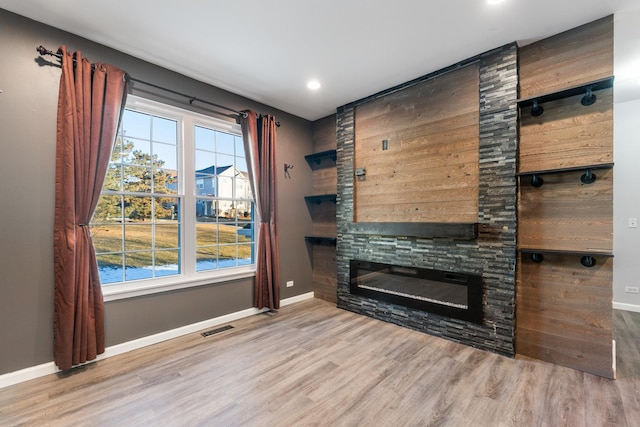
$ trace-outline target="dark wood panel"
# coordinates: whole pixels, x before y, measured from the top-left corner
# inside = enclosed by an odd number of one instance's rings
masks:
[[[595,80],[608,77],[613,75],[613,15],[607,17],[545,39],[521,48],[519,58],[520,86],[520,98],[527,98]]]
[[[335,246],[325,245],[313,245],[313,288],[315,297],[334,303],[337,303],[337,273],[336,250]]]
[[[330,168],[318,169],[312,171],[312,194],[325,194],[336,193],[337,189],[337,169],[334,167]]]
[[[365,168],[367,176],[355,180],[354,189],[355,222],[456,222],[471,223],[477,221],[478,192],[479,106],[479,90],[478,63],[463,68],[358,106],[355,112],[355,168]],[[383,150],[383,140],[387,140],[387,147]]]
[[[611,313],[612,295],[611,283],[612,279],[612,258],[596,257],[596,266],[588,268],[579,264],[579,257],[556,254],[545,254],[544,262],[535,263],[527,256],[521,256],[518,266],[516,302],[516,352],[520,354],[611,378],[613,374],[612,369],[612,352],[613,326]]]
[[[520,156],[519,171],[524,172],[549,169],[556,169],[584,165],[611,163],[613,159],[613,93],[611,88],[598,92],[596,103],[588,107],[580,106],[582,95],[544,104],[544,114],[538,117],[532,116],[527,112],[531,109],[523,109],[520,130]]]
[[[611,251],[613,247],[613,169],[601,169],[593,171],[598,178],[591,184],[581,184],[580,179],[582,171],[543,175],[544,184],[537,189],[529,184],[530,177],[520,176],[518,219],[518,244],[520,248],[539,248],[561,250],[584,250]]]
[[[337,146],[336,131],[336,115],[334,114],[318,120],[317,120],[312,123],[312,135],[314,152],[321,152],[329,150],[335,150]]]
[[[336,204],[332,202],[326,201],[319,204],[313,203],[308,204],[312,220],[312,225],[313,235],[330,236],[337,236],[336,225]]]

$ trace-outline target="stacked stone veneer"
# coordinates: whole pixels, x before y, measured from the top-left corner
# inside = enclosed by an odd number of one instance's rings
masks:
[[[511,44],[479,56],[480,70],[479,209],[478,215],[479,235],[476,240],[460,240],[441,238],[394,237],[359,234],[349,231],[354,215],[354,106],[403,88],[398,87],[339,108],[337,112],[337,163],[338,185],[337,214],[337,303],[338,307],[475,347],[510,356],[514,355],[516,227],[517,77],[517,46]],[[482,325],[471,323],[350,294],[349,289],[349,263],[351,259],[379,262],[401,265],[480,274],[484,281],[483,298],[484,320]],[[414,84],[438,74],[434,73],[406,84]]]

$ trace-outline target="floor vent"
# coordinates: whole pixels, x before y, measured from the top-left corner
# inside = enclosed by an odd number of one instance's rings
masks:
[[[203,332],[203,333],[200,334],[205,338],[218,333],[231,329],[233,329],[233,326],[229,325],[227,325],[222,327]]]

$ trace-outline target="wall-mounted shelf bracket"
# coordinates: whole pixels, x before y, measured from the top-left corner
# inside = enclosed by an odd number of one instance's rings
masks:
[[[585,83],[554,92],[539,95],[534,97],[523,99],[519,99],[517,102],[520,107],[531,107],[531,115],[537,117],[543,114],[544,110],[541,104],[582,94],[585,94],[581,99],[581,105],[586,106],[593,105],[596,101],[595,91],[601,90],[613,87],[613,77],[606,78]]]
[[[528,248],[524,249],[522,248],[518,250],[523,254],[528,254],[533,262],[540,263],[545,259],[544,254],[551,254],[569,256],[580,256],[580,264],[585,267],[592,267],[596,265],[596,257],[613,258],[613,252],[603,251],[585,251],[563,250]]]
[[[319,195],[305,196],[305,200],[309,203],[320,204],[323,202],[328,201],[332,203],[336,203],[337,201],[337,195],[335,194],[321,194],[323,195]]]
[[[544,183],[544,181],[540,175],[562,173],[579,171],[584,170],[584,174],[580,176],[580,181],[584,184],[591,184],[595,182],[597,177],[593,170],[598,169],[611,169],[614,165],[612,162],[607,164],[580,166],[546,170],[523,172],[518,173],[517,176],[531,176],[530,184],[536,188],[541,187]]]
[[[321,164],[325,160],[329,160],[334,163],[336,162],[337,158],[337,150],[328,150],[321,152],[315,153],[305,156],[305,159],[309,165],[309,166],[313,168]]]

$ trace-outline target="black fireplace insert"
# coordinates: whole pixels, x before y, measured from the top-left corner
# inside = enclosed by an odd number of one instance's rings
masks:
[[[483,319],[482,300],[482,279],[481,275],[404,266],[356,260],[350,260],[350,292],[355,295],[359,295],[394,304],[481,324]]]

